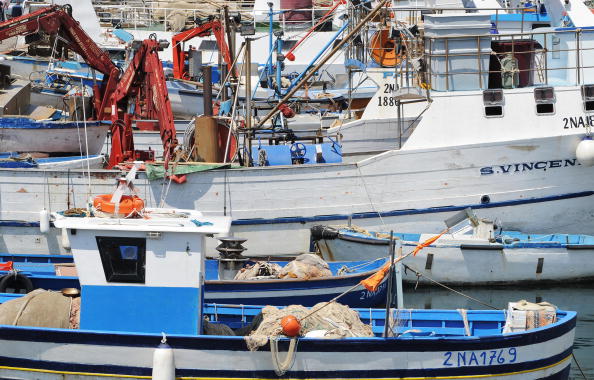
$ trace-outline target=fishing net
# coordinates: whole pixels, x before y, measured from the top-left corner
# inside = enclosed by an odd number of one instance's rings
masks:
[[[235,274],[234,280],[246,280],[269,279],[273,279],[278,278],[278,275],[281,270],[281,266],[274,263],[270,263],[262,261],[259,261],[252,265],[248,265],[245,267],[240,269],[236,275]]]
[[[79,327],[80,297],[73,298],[64,296],[59,292],[49,291],[41,289],[37,289],[22,297],[8,301],[0,305],[0,324],[24,326],[74,329]]]
[[[325,277],[330,277],[332,274],[327,263],[317,255],[311,254],[302,254],[286,265],[281,270],[278,275],[278,278],[285,279],[302,279],[307,280],[312,278]]]
[[[267,344],[268,339],[283,335],[282,329],[280,323],[282,318],[288,315],[293,315],[301,322],[301,329],[300,333],[302,336],[314,331],[315,336],[330,339],[337,339],[349,337],[374,337],[371,326],[363,323],[360,318],[358,312],[344,305],[335,302],[324,306],[328,303],[323,302],[317,304],[310,309],[300,305],[292,305],[282,309],[279,309],[273,306],[266,306],[262,311],[263,319],[260,325],[250,335],[245,337],[246,343],[249,350],[254,351]],[[305,318],[311,311],[319,310]]]
[[[313,254],[302,254],[287,264],[283,267],[274,263],[259,261],[252,265],[249,265],[239,270],[235,276],[234,280],[282,279],[295,279],[308,280],[314,278],[325,277],[329,277],[333,275],[329,268],[328,264],[318,256]]]

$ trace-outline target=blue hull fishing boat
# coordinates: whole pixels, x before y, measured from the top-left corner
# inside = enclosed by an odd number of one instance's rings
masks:
[[[140,200],[125,194],[126,182],[131,189],[131,177],[121,182],[112,199],[116,211],[77,217],[53,214],[55,226],[67,231],[81,286],[81,295],[36,290],[26,295],[14,295],[0,304],[0,377],[72,380],[83,377],[96,378],[172,380],[176,378],[273,379],[283,377],[296,379],[327,378],[434,378],[485,377],[513,379],[568,379],[577,314],[541,304],[511,303],[508,310],[407,310],[402,307],[381,309],[353,309],[335,302],[338,297],[310,308],[293,305],[284,308],[204,303],[204,283],[207,273],[204,255],[206,236],[228,234],[231,222],[230,217],[209,217],[195,210],[137,208],[135,215],[120,216],[118,205],[123,208],[132,203],[142,206]],[[366,287],[381,284],[384,267],[364,281]],[[397,240],[390,248],[393,255],[396,250]],[[278,355],[287,348],[287,355]]]
[[[301,338],[295,351],[292,366],[283,376],[295,379],[319,379],[434,378],[438,377],[455,378],[474,377],[520,379],[568,379],[576,319],[574,312],[557,312],[557,323],[522,333],[502,334],[501,329],[505,319],[504,311],[467,311],[467,319],[471,327],[469,337],[464,333],[463,320],[458,312],[449,310],[424,310],[402,311],[406,316],[394,337],[381,337],[384,310],[357,310],[362,320],[373,323],[374,337],[337,339]],[[162,338],[160,333],[130,333],[101,330],[76,330],[37,328],[17,326],[0,326],[0,339],[3,349],[0,376],[7,378],[28,378],[33,375],[38,379],[80,379],[82,375],[91,378],[150,378],[155,369],[153,357],[169,350],[173,358],[175,376],[180,378],[278,379],[270,343],[256,351],[247,350],[244,336],[210,336],[195,334],[167,335],[167,348],[157,348]],[[259,307],[224,307],[220,305],[204,305],[203,314],[220,323],[243,325],[251,316],[261,312]],[[282,338],[277,343],[284,349],[290,339]],[[162,321],[162,329],[169,331],[166,322]]]
[[[475,285],[508,285],[512,283],[549,283],[589,281],[594,278],[594,263],[591,258],[594,253],[594,236],[588,235],[554,234],[534,234],[502,230],[494,222],[477,218],[469,208],[453,216],[459,223],[451,224],[439,235],[423,233],[394,233],[395,237],[401,241],[403,247],[411,252],[421,245],[424,249],[408,256],[403,263],[408,268],[403,277],[404,282],[418,283],[431,283],[435,281],[446,284],[470,286]],[[384,256],[389,242],[389,234],[385,232],[371,231],[355,226],[332,227],[328,226],[315,226],[310,230],[322,257],[328,260],[371,260]]]
[[[353,262],[332,262],[328,263],[332,276],[307,279],[260,279],[246,280],[220,279],[220,262],[216,260],[205,260],[205,302],[235,304],[254,304],[277,305],[300,304],[306,306],[312,306],[320,302],[332,299],[371,275],[387,262],[387,257],[377,260]],[[73,258],[67,255],[40,255],[0,254],[0,260],[5,264],[0,263],[0,293],[24,293],[36,289],[59,290],[65,288],[80,288],[80,284],[75,272]],[[368,291],[361,285],[341,298],[341,303],[354,307],[372,307],[384,303],[386,298],[386,282],[382,282],[377,291]],[[273,261],[267,263],[284,266],[289,262],[283,261]],[[16,276],[11,272],[11,268],[17,271]],[[6,266],[7,261],[12,263],[11,267]],[[247,265],[256,263],[248,261]]]

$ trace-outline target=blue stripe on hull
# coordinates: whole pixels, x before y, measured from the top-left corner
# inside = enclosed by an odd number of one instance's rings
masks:
[[[473,209],[482,209],[503,207],[546,202],[568,199],[587,197],[594,195],[594,191],[584,191],[584,192],[564,194],[539,198],[523,199],[519,199],[500,202],[494,202],[486,204],[471,204],[456,206],[446,206],[417,209],[396,210],[381,212],[368,212],[349,214],[320,215],[309,217],[283,217],[267,219],[240,219],[231,221],[233,225],[247,225],[270,224],[320,222],[324,222],[340,220],[347,220],[350,216],[353,219],[364,219],[373,218],[412,215],[461,211],[469,207]]]
[[[250,295],[251,292],[244,292],[232,298],[218,298],[209,296],[208,292],[205,293],[206,303],[233,304],[260,304],[282,306],[293,304],[303,305],[309,307],[321,302],[325,302],[339,295],[342,292],[331,292],[328,288],[329,292],[321,294],[296,296],[281,296],[275,297],[273,292],[262,294]],[[339,303],[353,307],[361,308],[374,307],[385,303],[386,297],[386,286],[382,286],[384,287],[373,293],[366,291],[358,291],[349,293],[338,300]]]
[[[309,217],[282,217],[265,219],[263,218],[241,219],[233,220],[231,225],[251,225],[274,224],[300,223],[329,222],[347,220],[350,216],[354,219],[365,219],[383,217],[414,215],[453,212],[462,210],[469,207],[475,209],[480,209],[495,208],[537,203],[550,202],[560,200],[588,197],[594,195],[594,191],[585,191],[583,192],[573,193],[537,198],[512,200],[500,202],[494,202],[486,204],[471,204],[456,206],[445,206],[417,209],[395,210],[378,213],[379,212],[367,212],[350,214],[317,215]],[[39,227],[39,222],[31,222],[12,220],[0,220],[0,227]]]
[[[348,343],[338,344],[330,340],[302,340],[299,345],[299,352],[362,352],[425,352],[431,345],[431,350],[442,351],[487,350],[522,346],[545,342],[561,336],[575,328],[576,322],[576,314],[571,312],[564,323],[525,334],[496,335],[479,339],[475,337],[460,337],[455,339],[433,338],[418,338],[404,339],[350,338]],[[89,344],[105,346],[113,345],[139,347],[154,347],[160,339],[161,334],[121,334],[110,332],[101,332],[80,330],[76,332],[69,330],[39,328],[0,326],[0,340],[10,341],[14,340],[36,342]],[[198,337],[173,335],[168,337],[168,342],[173,348],[186,349],[219,350],[244,351],[246,347],[243,337],[221,337],[203,336]]]

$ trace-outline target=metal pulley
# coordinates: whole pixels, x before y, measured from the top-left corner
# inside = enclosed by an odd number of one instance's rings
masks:
[[[221,237],[217,239],[221,241],[221,244],[218,246],[216,248],[220,255],[221,259],[244,259],[242,253],[247,249],[241,245],[248,240],[246,239],[235,237]]]

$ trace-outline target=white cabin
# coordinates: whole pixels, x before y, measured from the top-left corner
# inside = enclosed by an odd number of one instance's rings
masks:
[[[54,213],[55,226],[67,230],[80,281],[82,295],[80,325],[81,329],[152,333],[183,334],[201,334],[203,286],[204,280],[205,239],[207,235],[228,233],[231,221],[229,217],[207,217],[198,211],[173,209],[144,209],[141,218],[134,219],[89,217],[66,217]]]

